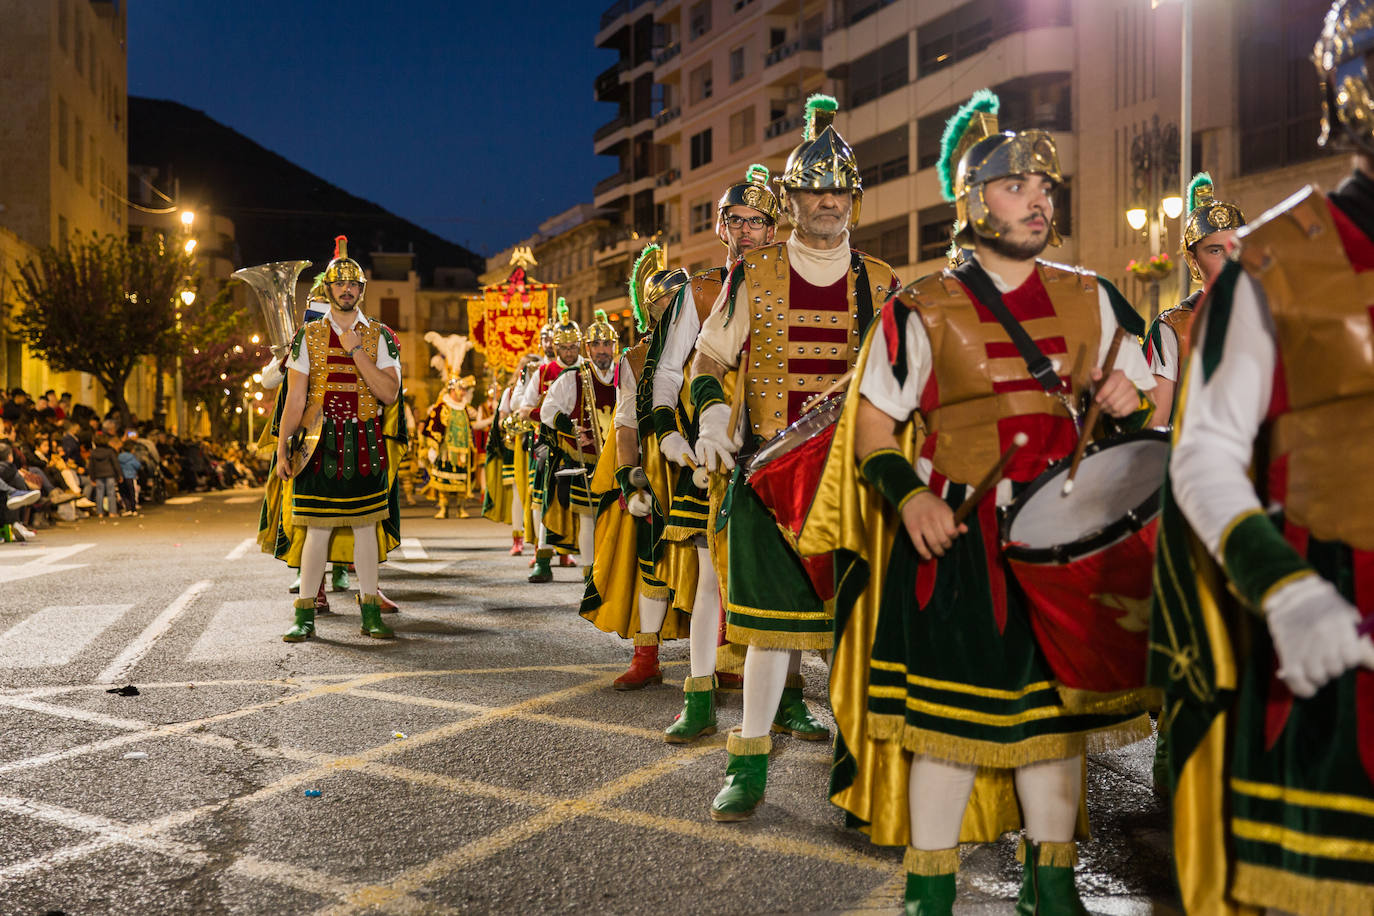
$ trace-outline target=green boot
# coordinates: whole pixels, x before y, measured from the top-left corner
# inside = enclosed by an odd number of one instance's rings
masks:
[[[551,565],[553,550],[549,548],[539,548],[536,552],[534,567],[528,578],[530,583],[547,583],[553,580]]]
[[[295,624],[281,637],[284,642],[301,642],[313,636],[315,631],[315,607],[313,598],[297,599],[294,603]]]
[[[365,635],[375,639],[391,639],[395,637],[394,631],[381,621],[381,602],[376,594],[365,596],[359,595],[358,599],[361,619],[361,635]]]
[[[830,736],[828,728],[816,720],[803,699],[802,688],[804,683],[800,675],[789,673],[771,730],[775,733],[786,733],[800,739],[814,741],[827,740]]]
[[[1077,851],[1075,842],[1055,843],[1034,843],[1024,838],[1018,848],[1018,859],[1023,862],[1023,881],[1016,908],[1017,916],[1089,916],[1079,897],[1074,881],[1074,868],[1077,863]]]
[[[765,796],[768,759],[772,746],[771,736],[767,735],[742,739],[737,728],[729,734],[727,741],[728,760],[725,784],[711,804],[710,813],[713,820],[730,822],[744,820],[750,817]]]
[[[292,594],[297,594],[300,592],[301,584],[301,578],[298,570],[296,578],[289,587],[288,591]]]
[[[934,850],[919,850],[908,846],[904,858],[904,867],[907,873],[904,906],[904,916],[951,916],[956,893],[956,876],[958,865],[957,848]]]
[[[336,591],[345,591],[349,589],[350,585],[348,570],[346,564],[338,563],[332,564],[331,581],[331,590]]]
[[[715,734],[717,730],[717,721],[715,713],[715,680],[712,675],[698,677],[687,677],[684,683],[684,708],[677,718],[665,731],[665,741],[674,744],[687,744],[698,738]]]

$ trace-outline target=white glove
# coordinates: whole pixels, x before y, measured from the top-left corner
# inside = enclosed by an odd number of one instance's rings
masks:
[[[1357,666],[1374,669],[1374,644],[1368,636],[1358,637],[1356,627],[1361,618],[1359,612],[1339,595],[1330,583],[1314,575],[1303,578],[1280,589],[1266,602],[1265,617],[1279,660],[1278,675],[1295,695],[1301,698],[1311,697],[1328,682]]]
[[[686,439],[678,431],[671,431],[659,441],[659,449],[665,460],[675,463],[684,468],[688,466],[690,461],[694,464],[693,452]]]
[[[652,510],[652,502],[648,495],[642,491],[636,491],[629,496],[627,500],[627,510],[630,515],[639,518],[644,518],[649,516]]]
[[[741,441],[734,437],[728,429],[731,408],[723,403],[709,405],[700,415],[698,435],[695,452],[698,464],[711,471],[728,472],[735,467],[734,455],[741,447]]]
[[[437,459],[438,453],[437,449],[430,448],[427,453],[428,460],[431,465],[435,463]]]
[[[261,385],[265,390],[273,390],[279,386],[283,380],[284,376],[281,366],[280,361],[274,357],[270,362],[261,368],[260,373],[262,378]]]

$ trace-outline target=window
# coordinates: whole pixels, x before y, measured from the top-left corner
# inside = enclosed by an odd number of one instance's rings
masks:
[[[918,234],[918,258],[923,261],[946,257],[950,245],[956,213],[953,203],[945,203],[921,210],[917,212]]]
[[[729,57],[730,79],[731,83],[737,82],[743,78],[746,72],[745,61],[745,48],[742,46],[731,50]]]
[[[712,161],[712,130],[708,128],[690,137],[690,168],[695,169]]]
[[[952,65],[984,50],[993,39],[994,23],[1000,12],[996,0],[975,0],[931,21],[917,30],[917,60],[918,76],[923,77]]]
[[[689,16],[689,34],[692,39],[699,38],[711,29],[711,0],[702,0],[690,7]]]
[[[83,122],[78,116],[75,120],[74,138],[75,143],[73,152],[74,178],[77,184],[83,184],[85,171],[85,152]]]
[[[695,104],[710,98],[712,94],[712,64],[708,63],[696,69],[690,74],[689,80],[691,99],[691,103]]]
[[[771,50],[785,43],[786,39],[786,29],[782,28],[770,28],[769,33],[769,49]]]
[[[78,73],[83,73],[86,52],[85,43],[85,37],[82,20],[79,11],[80,3],[75,17],[74,26],[74,53],[73,57],[75,66]]]
[[[66,217],[59,215],[58,220],[58,241],[57,246],[60,252],[66,254],[68,246],[69,226]]]
[[[959,106],[952,106],[920,118],[917,122],[917,169],[933,168],[937,163],[941,153],[941,144],[944,128]]]
[[[714,202],[709,199],[692,205],[690,209],[690,233],[695,234],[714,230]]]
[[[879,258],[895,267],[909,263],[909,218],[906,214],[877,224],[855,229],[850,245],[855,249]]]
[[[868,188],[905,175],[909,173],[909,125],[902,126],[858,144],[854,149],[855,158],[860,168],[863,187]]]
[[[850,69],[848,82],[849,98],[847,107],[854,108],[906,85],[909,80],[907,36],[903,35],[898,39],[855,60]]]
[[[841,0],[840,7],[840,20],[846,27],[863,19],[882,8],[892,4],[897,0]]]
[[[754,145],[755,139],[754,107],[750,106],[739,111],[732,115],[730,119],[730,140],[729,151],[733,153],[748,146]]]
[[[1240,171],[1245,174],[1289,165],[1324,155],[1317,145],[1321,99],[1314,70],[1310,62],[1310,34],[1303,40],[1304,30],[1319,19],[1327,4],[1318,0],[1255,0],[1242,19],[1238,44],[1239,84],[1247,89],[1239,95]]]
[[[1071,98],[1072,74],[1066,72],[1040,74],[1009,81],[994,88],[1001,102],[999,122],[1012,126],[1017,130],[1033,128],[1066,131],[1073,129]]]
[[[1065,176],[1064,181],[1053,191],[1054,215],[1053,222],[1058,233],[1065,238],[1072,238],[1073,230],[1071,177]]]
[[[69,162],[68,150],[69,142],[69,130],[68,125],[69,117],[67,104],[63,98],[59,97],[58,104],[58,162],[64,168],[68,168]]]
[[[382,297],[379,303],[379,317],[382,323],[394,330],[400,330],[400,299],[393,297]]]

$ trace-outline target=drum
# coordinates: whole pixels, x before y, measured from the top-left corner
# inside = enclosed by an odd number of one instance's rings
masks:
[[[790,544],[795,544],[817,492],[825,462],[844,403],[844,394],[837,394],[823,401],[765,443],[742,465],[743,478],[770,512]],[[833,559],[830,554],[800,558],[817,593],[825,601],[834,596]]]
[[[1078,469],[1072,493],[1061,494],[1070,463],[1066,459],[1051,466],[1015,500],[1002,520],[1003,553],[1027,599],[1029,617],[1035,636],[1057,679],[1068,689],[1105,693],[1141,688],[1145,683],[1153,563],[1160,493],[1170,447],[1166,432],[1150,430],[1088,447]]]

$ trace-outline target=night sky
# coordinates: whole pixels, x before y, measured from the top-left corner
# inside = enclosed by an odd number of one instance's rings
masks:
[[[335,184],[474,251],[488,255],[534,232],[539,222],[579,202],[591,202],[593,184],[616,170],[612,160],[592,155],[592,132],[615,115],[615,107],[593,101],[593,80],[616,56],[593,45],[601,14],[611,0],[508,0],[498,3],[457,0],[414,0],[390,5],[359,0],[192,3],[181,0],[133,0],[128,5],[129,94],[185,103]]]

